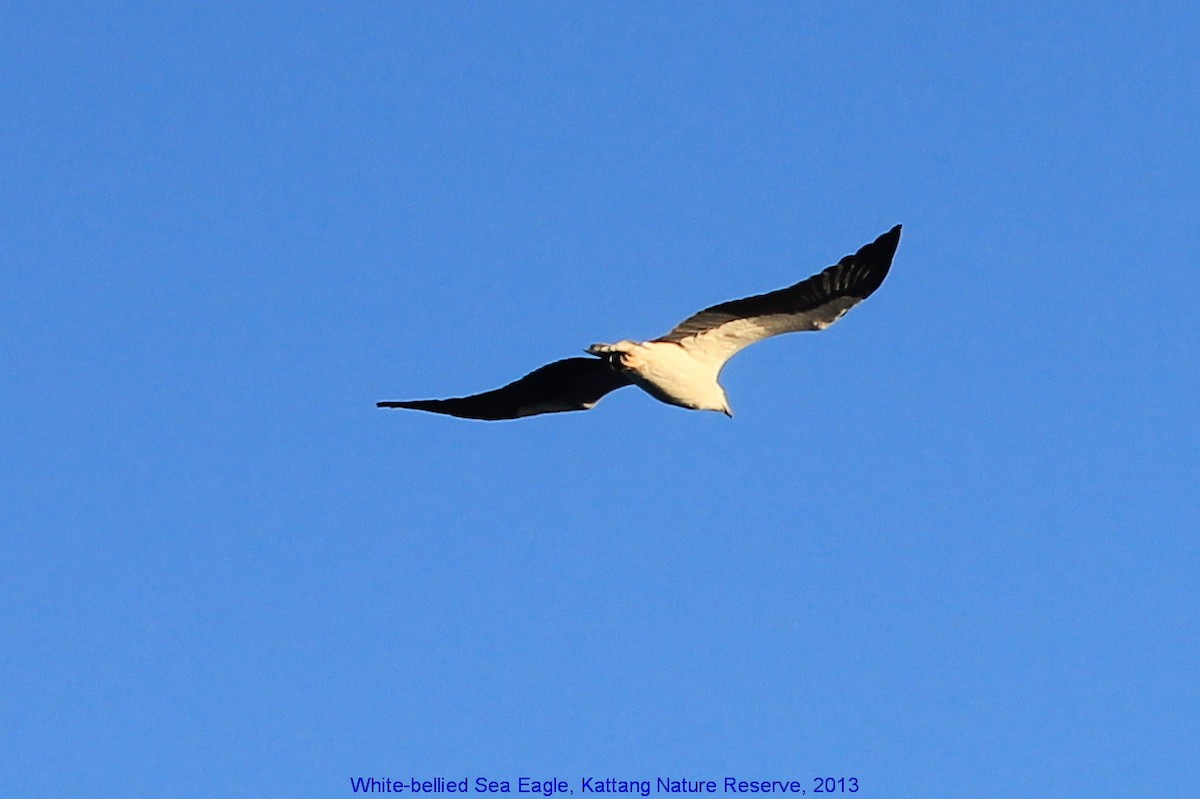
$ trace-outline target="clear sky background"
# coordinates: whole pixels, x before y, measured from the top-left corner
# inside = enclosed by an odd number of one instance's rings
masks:
[[[774,778],[857,777],[865,797],[1200,796],[1200,277],[1200,14],[1195,3],[915,3],[7,4],[0,14],[0,793],[13,796],[348,797],[350,776]],[[678,410],[627,388],[586,412],[493,424],[374,408],[375,400],[454,395],[491,388],[597,341],[654,337],[704,305],[793,284],[900,223],[905,234],[884,287],[828,332],[778,337],[741,353],[722,376],[737,418]]]

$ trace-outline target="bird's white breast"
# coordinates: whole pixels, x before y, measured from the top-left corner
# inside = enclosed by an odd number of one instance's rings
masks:
[[[646,391],[664,402],[692,409],[722,411],[727,411],[725,393],[717,381],[721,364],[707,358],[699,357],[687,348],[672,342],[647,341],[636,345],[627,352],[624,362],[635,382]]]

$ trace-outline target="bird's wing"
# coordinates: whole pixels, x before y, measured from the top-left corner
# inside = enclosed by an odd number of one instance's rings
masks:
[[[404,401],[384,401],[376,403],[378,407],[415,409],[465,418],[485,420],[513,419],[540,414],[591,409],[605,394],[631,383],[624,374],[611,368],[605,361],[592,358],[574,357],[550,363],[501,388],[470,396],[456,398]]]
[[[787,288],[764,294],[726,302],[703,310],[685,320],[658,340],[680,344],[699,356],[722,363],[746,346],[771,336],[790,332],[825,329],[879,287],[889,271],[900,238],[901,226],[897,225],[874,241],[816,275]]]

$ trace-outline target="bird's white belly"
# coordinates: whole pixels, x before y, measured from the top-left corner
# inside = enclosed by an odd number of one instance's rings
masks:
[[[686,348],[674,343],[649,341],[636,345],[627,352],[624,363],[635,383],[658,399],[667,403],[691,409],[723,411],[726,407],[724,392],[716,380],[720,368],[695,357]]]

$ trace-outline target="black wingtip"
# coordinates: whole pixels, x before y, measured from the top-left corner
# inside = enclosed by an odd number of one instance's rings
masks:
[[[890,270],[899,243],[902,226],[897,225],[861,248],[852,255],[848,255],[828,270],[839,271],[844,275],[848,296],[864,299],[878,289]]]
[[[878,264],[884,267],[886,275],[886,269],[890,264],[897,250],[901,234],[902,226],[898,224],[869,244],[865,245],[852,257],[856,260],[868,263]]]

